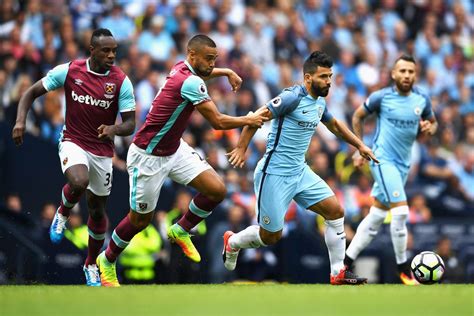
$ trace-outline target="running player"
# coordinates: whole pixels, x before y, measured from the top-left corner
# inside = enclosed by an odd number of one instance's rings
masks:
[[[199,192],[190,203],[189,209],[177,223],[169,228],[168,237],[182,248],[186,256],[198,263],[202,259],[190,239],[189,231],[202,220],[210,215],[212,210],[225,198],[226,190],[223,180],[203,158],[181,138],[191,114],[195,108],[208,120],[215,129],[231,129],[247,125],[258,128],[269,118],[263,110],[240,117],[233,117],[220,113],[208,94],[204,80],[217,75],[235,75],[231,70],[223,69],[218,72],[213,71],[217,55],[217,48],[213,40],[204,35],[196,35],[188,42],[186,60],[177,63],[170,72],[163,86],[155,97],[145,123],[136,134],[127,156],[127,165],[130,182],[130,211],[114,230],[111,241],[107,249],[99,255],[97,260],[103,285],[114,287],[119,286],[115,268],[116,259],[133,237],[150,223],[166,176],[181,184],[192,186]]]
[[[59,154],[62,170],[67,180],[62,190],[62,199],[50,227],[50,238],[53,243],[59,243],[63,238],[68,218],[71,210],[86,191],[89,216],[87,224],[89,229],[88,254],[83,269],[85,273],[87,286],[101,286],[96,260],[104,242],[107,225],[107,219],[105,211],[106,202],[111,190],[112,182],[112,159],[114,148],[113,139],[115,135],[122,136],[131,135],[135,128],[135,101],[131,82],[119,67],[113,65],[116,55],[117,44],[111,32],[107,29],[97,29],[92,34],[90,41],[90,59],[78,60],[56,66],[43,78],[30,87],[20,99],[16,123],[13,129],[13,139],[17,146],[22,144],[27,113],[35,99],[52,90],[64,87],[66,102],[65,123],[59,145]],[[122,123],[115,123],[119,111],[121,115]]]
[[[374,139],[373,151],[380,160],[380,164],[370,163],[371,172],[375,181],[372,191],[374,203],[370,209],[369,213],[359,225],[356,233],[346,252],[345,263],[349,268],[362,250],[372,241],[390,210],[392,217],[390,227],[392,241],[401,281],[408,286],[417,284],[412,274],[406,253],[407,243],[407,230],[406,223],[409,212],[404,186],[406,182],[410,164],[411,150],[418,132],[434,135],[438,126],[432,110],[430,98],[413,85],[416,79],[416,67],[414,58],[405,54],[397,59],[392,70],[391,75],[396,85],[372,93],[364,104],[355,111],[352,120],[354,132],[360,138],[363,134],[363,122],[366,117],[375,113],[378,119],[377,124],[377,129]],[[355,166],[360,166],[365,162],[357,154],[354,159]]]
[[[243,248],[255,248],[274,244],[281,238],[285,214],[292,199],[302,206],[323,216],[326,224],[325,240],[328,248],[331,269],[330,276],[330,284],[361,284],[366,282],[366,278],[359,278],[346,268],[343,263],[346,241],[344,229],[344,212],[333,192],[329,187],[305,162],[305,155],[316,127],[321,121],[334,134],[356,147],[365,159],[377,162],[371,150],[340,121],[334,118],[327,110],[325,99],[329,92],[332,75],[332,59],[326,54],[316,50],[306,60],[303,67],[304,83],[283,90],[280,95],[269,101],[263,108],[270,112],[273,120],[265,154],[256,167],[254,178],[254,187],[257,200],[256,210],[259,225],[253,225],[238,233],[227,231],[224,235],[223,259],[225,267],[229,270],[235,270],[239,250]],[[232,165],[241,167],[245,160],[245,152],[256,129],[245,127],[237,147],[229,153],[229,160]]]

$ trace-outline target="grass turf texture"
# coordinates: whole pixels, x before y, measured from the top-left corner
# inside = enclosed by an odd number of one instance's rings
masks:
[[[370,315],[395,315],[399,316],[416,315],[428,316],[441,315],[474,315],[474,285],[440,285],[411,287],[399,285],[370,285],[353,287],[345,286],[264,284],[246,285],[223,284],[225,285],[177,285],[123,286],[119,288],[88,288],[84,286],[52,286],[42,285],[20,286],[0,286],[0,312],[1,316],[14,315],[130,315],[134,316],[151,315],[207,315],[229,316],[234,315]]]

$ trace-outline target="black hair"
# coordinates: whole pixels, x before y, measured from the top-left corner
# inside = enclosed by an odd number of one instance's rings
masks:
[[[91,37],[90,44],[94,46],[95,42],[96,44],[96,39],[102,36],[107,36],[114,37],[109,29],[101,28],[95,30],[94,30]]]
[[[402,55],[398,57],[395,61],[394,65],[400,60],[405,60],[403,61],[411,62],[416,65],[416,62],[413,56],[408,54],[402,54]]]
[[[321,51],[314,51],[305,61],[303,67],[303,73],[314,74],[316,71],[318,66],[324,67],[327,68],[331,68],[333,65],[333,61],[331,57],[325,53]]]
[[[198,49],[204,46],[211,47],[216,47],[215,43],[211,38],[206,35],[200,34],[193,36],[188,42],[187,47],[188,51],[189,50],[193,49],[194,50]]]

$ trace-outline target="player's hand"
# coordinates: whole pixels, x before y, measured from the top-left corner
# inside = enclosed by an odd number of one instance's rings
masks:
[[[263,124],[265,122],[271,120],[272,116],[271,112],[265,107],[261,107],[255,112],[250,111],[247,115],[247,117],[251,120],[247,125],[254,128],[260,128]]]
[[[244,148],[236,147],[230,152],[225,154],[228,156],[228,160],[231,165],[235,168],[237,167],[242,168],[245,163],[246,158],[245,155],[246,149]]]
[[[376,163],[379,163],[378,159],[375,156],[370,148],[364,144],[363,144],[358,148],[360,156],[364,159],[368,161],[372,161]]]
[[[242,84],[242,78],[236,73],[232,70],[231,69],[229,73],[227,76],[233,92],[237,92],[240,88]]]
[[[249,120],[250,121],[246,124],[249,126],[253,128],[259,128],[263,125],[264,121],[264,120],[261,114],[254,112],[250,111],[246,116]]]
[[[25,123],[21,123],[17,122],[14,127],[12,131],[12,138],[16,146],[20,146],[23,142],[23,138],[25,131]]]
[[[352,157],[353,161],[353,165],[357,168],[362,168],[367,161],[362,157],[358,151],[356,151],[353,155]]]
[[[421,120],[419,124],[421,133],[432,135],[432,123],[428,120]]]
[[[260,108],[255,111],[256,114],[260,114],[264,120],[264,122],[268,121],[272,119],[272,114],[270,110],[265,106]]]
[[[102,124],[102,125],[98,127],[98,138],[103,141],[113,141],[116,133],[115,132],[115,127],[114,125],[110,125],[112,126]]]

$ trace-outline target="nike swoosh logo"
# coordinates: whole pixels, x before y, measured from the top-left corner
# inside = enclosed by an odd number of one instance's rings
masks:
[[[342,232],[338,233],[335,234],[340,235],[344,233],[345,232]]]
[[[303,109],[302,114],[306,114],[310,112],[308,110],[304,110]]]

